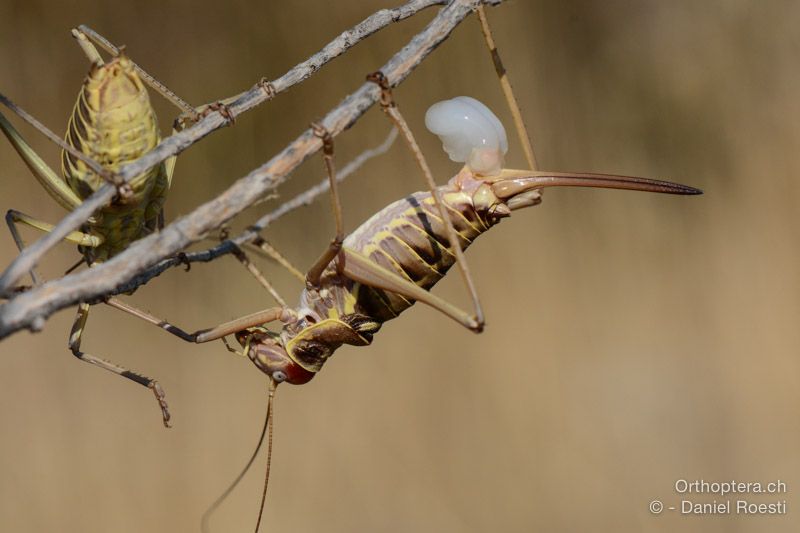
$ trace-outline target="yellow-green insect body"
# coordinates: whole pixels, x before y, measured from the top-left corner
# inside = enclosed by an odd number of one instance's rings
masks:
[[[157,119],[145,87],[129,59],[122,55],[103,65],[94,64],[85,80],[70,118],[65,140],[70,145],[112,172],[137,159],[155,147],[160,141]],[[170,174],[167,170],[167,165],[163,163],[130,180],[131,194],[114,202],[97,213],[87,225],[86,231],[102,239],[102,243],[94,248],[82,247],[81,251],[93,262],[105,260],[125,249],[130,243],[156,229],[170,183]],[[97,175],[82,161],[63,150],[62,155],[62,169],[64,180],[82,201],[105,183],[103,178]]]
[[[48,194],[65,209],[73,210],[110,180],[115,178],[123,167],[154,149],[161,142],[157,121],[145,83],[192,115],[194,109],[140,68],[110,43],[87,27],[72,29],[72,34],[89,60],[92,67],[84,80],[70,118],[62,148],[60,174],[49,167],[8,120],[0,113],[0,129]],[[83,261],[90,266],[106,260],[123,251],[133,242],[159,229],[163,224],[163,205],[170,186],[175,160],[174,156],[122,184],[118,183],[119,194],[111,203],[100,208],[82,227],[66,236],[64,240],[78,245]],[[157,381],[81,350],[81,343],[91,304],[81,302],[69,338],[69,349],[79,359],[129,379],[152,390],[158,402],[166,426],[170,418],[163,391]],[[11,208],[6,215],[6,222],[18,249],[24,249],[25,243],[19,230],[21,225],[47,232],[52,231],[53,225]],[[0,100],[52,139],[58,138],[0,94]],[[115,57],[105,62],[92,42],[98,42]],[[31,269],[30,274],[34,285],[41,283],[37,273]]]

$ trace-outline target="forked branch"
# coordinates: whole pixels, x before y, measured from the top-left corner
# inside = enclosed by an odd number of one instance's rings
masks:
[[[161,231],[136,242],[116,257],[91,269],[69,275],[16,295],[0,307],[0,339],[21,329],[39,329],[53,312],[77,303],[96,301],[105,297],[160,261],[169,258],[223,225],[286,180],[287,176],[306,159],[321,149],[322,142],[309,129],[266,163],[239,180],[219,196],[197,208],[187,216],[178,219]],[[392,22],[412,15],[423,8],[440,2],[417,0],[396,9],[379,11],[354,28],[342,34],[320,52],[268,85],[260,83],[230,104],[229,108],[234,117],[248,110],[308,76],[334,57],[343,53],[356,42]],[[447,38],[454,28],[480,4],[482,0],[453,0],[444,7],[431,22],[381,68],[391,87],[398,86],[426,56]],[[116,192],[113,186],[104,186],[60,222],[55,231],[36,242],[17,258],[0,278],[0,292],[7,292],[17,280],[35,264],[42,253],[82,223],[99,207],[110,201]],[[210,113],[193,126],[166,139],[150,153],[121,169],[119,176],[126,180],[182,151],[228,121],[219,113]],[[365,83],[318,122],[334,136],[353,125],[380,98],[380,90],[374,83]],[[486,3],[499,4],[502,0],[492,0]]]

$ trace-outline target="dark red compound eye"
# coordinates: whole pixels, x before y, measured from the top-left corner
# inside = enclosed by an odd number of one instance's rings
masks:
[[[315,375],[315,373],[309,371],[292,361],[289,361],[282,370],[286,377],[285,381],[295,385],[300,385],[309,382]]]

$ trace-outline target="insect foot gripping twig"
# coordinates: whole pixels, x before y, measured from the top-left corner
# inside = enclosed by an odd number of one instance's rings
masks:
[[[274,86],[266,77],[262,77],[256,84],[262,89],[267,100],[271,100],[276,96],[277,92]]]
[[[200,113],[200,119],[212,112],[218,112],[226,121],[226,125],[230,126],[235,123],[235,116],[229,105],[225,102],[221,101],[217,101],[210,104],[203,110]]]

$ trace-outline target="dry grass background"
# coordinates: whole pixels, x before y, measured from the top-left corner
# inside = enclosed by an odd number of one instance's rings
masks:
[[[800,310],[797,149],[800,138],[797,3],[735,0],[575,2],[510,2],[489,12],[544,168],[611,172],[669,178],[706,189],[703,197],[683,198],[620,192],[553,190],[540,207],[519,213],[480,240],[468,254],[489,318],[486,332],[477,337],[430,310],[418,307],[385,327],[369,349],[343,348],[313,383],[278,389],[275,456],[264,531],[796,531],[800,428]],[[40,335],[19,334],[0,344],[0,531],[195,531],[201,513],[241,467],[256,439],[265,406],[266,381],[248,362],[231,356],[220,345],[190,346],[102,306],[93,311],[85,339],[86,349],[160,379],[167,391],[176,427],[165,431],[149,392],[73,359],[65,346],[74,311],[59,312]],[[191,103],[199,104],[246,89],[261,76],[275,77],[387,2],[119,2],[76,1],[59,3],[0,0],[0,89],[57,131],[63,131],[87,65],[68,29],[83,22],[128,48],[130,55]],[[187,212],[260,164],[355,87],[430,18],[432,11],[381,32],[303,84],[206,139],[179,158],[167,219]],[[484,100],[510,125],[475,19],[467,21],[395,94],[442,181],[456,170],[421,124],[425,108],[437,100],[465,93]],[[189,328],[211,325],[272,304],[234,261],[230,258],[161,276],[130,299]],[[789,515],[758,518],[651,516],[646,507],[652,498],[677,503],[672,486],[677,478],[786,480]],[[399,145],[344,185],[347,228],[422,183],[409,155]],[[272,227],[268,236],[299,265],[309,265],[333,233],[326,200]],[[12,207],[55,222],[61,216],[4,140],[0,145],[0,209]],[[247,531],[254,525],[262,471],[260,463],[214,520],[215,531]],[[379,141],[390,127],[375,109],[356,127],[336,140],[340,163]],[[321,161],[316,157],[281,192],[284,198],[322,178]],[[55,277],[77,257],[66,244],[50,255],[44,273]],[[29,128],[20,129],[55,166],[58,150]],[[459,278],[454,275],[435,291],[466,305]],[[263,265],[285,294],[297,293],[300,287],[279,269]],[[0,238],[0,257],[5,265],[15,254],[11,238]],[[156,98],[164,130],[176,113]],[[512,139],[510,163],[522,167],[521,150]],[[260,206],[238,221],[242,226],[269,207]]]

